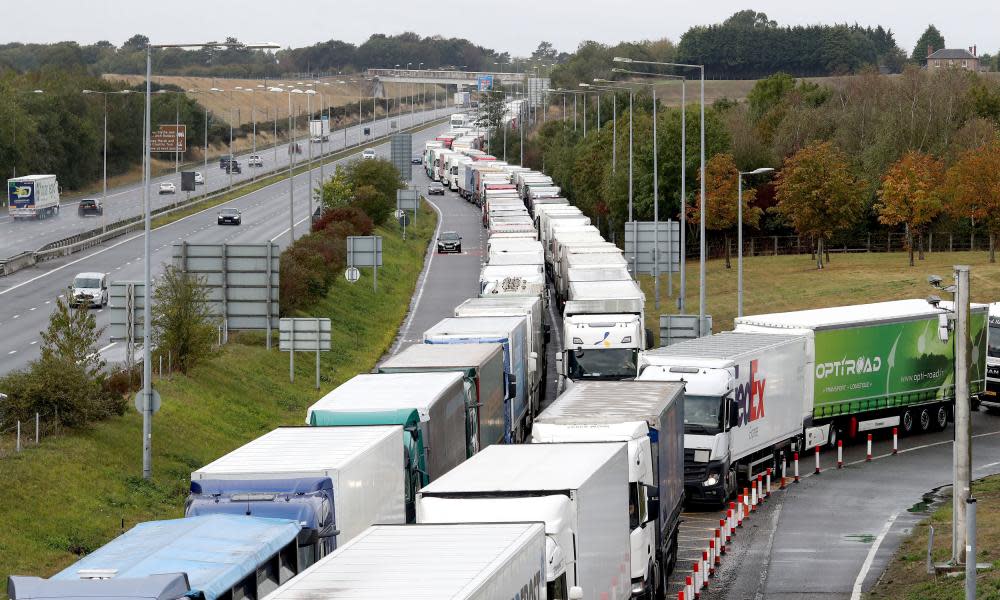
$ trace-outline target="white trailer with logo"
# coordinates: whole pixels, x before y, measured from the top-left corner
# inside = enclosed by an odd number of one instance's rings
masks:
[[[20,219],[41,219],[59,214],[60,202],[59,188],[56,175],[30,175],[8,179],[8,209],[10,217],[15,220]]]

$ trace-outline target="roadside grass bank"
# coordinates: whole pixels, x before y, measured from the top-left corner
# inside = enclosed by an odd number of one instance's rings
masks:
[[[5,484],[0,492],[0,577],[16,574],[49,576],[141,521],[181,517],[191,471],[277,426],[303,424],[306,406],[350,377],[370,370],[392,343],[407,311],[438,218],[426,204],[416,226],[408,227],[405,242],[395,222],[375,230],[383,238],[384,266],[378,270],[378,293],[372,291],[372,269],[363,267],[360,281],[352,285],[340,276],[319,305],[297,316],[329,317],[332,321],[332,350],[321,355],[321,390],[315,390],[315,354],[301,353],[295,357],[295,383],[289,383],[288,353],[265,350],[263,334],[232,335],[230,343],[186,376],[175,374],[153,382],[163,399],[163,407],[153,418],[153,479],[147,483],[141,476],[141,416],[133,410],[82,430],[66,430],[63,435],[44,439],[43,443],[0,461],[0,478]]]
[[[834,254],[830,263],[822,270],[817,270],[809,255],[744,257],[744,313],[748,315],[913,298],[925,298],[934,292],[927,283],[927,275],[939,275],[947,282],[951,281],[953,264],[970,264],[972,301],[983,303],[1000,300],[1000,263],[990,264],[986,252],[938,252],[926,254],[926,259],[909,268],[907,253],[883,253]],[[723,259],[706,261],[706,313],[713,316],[713,332],[731,330],[737,313],[737,265],[734,257],[731,269],[726,269]],[[659,314],[678,314],[676,301],[679,294],[679,275],[674,274],[674,297],[668,297],[667,274],[660,274],[660,311],[654,309],[654,284],[651,276],[640,276],[640,283],[646,294],[646,327],[653,331],[655,340],[659,340]],[[690,256],[687,261],[686,313],[698,315],[698,258]]]
[[[934,542],[932,554],[934,563],[944,563],[950,559],[952,539],[951,532],[952,504],[950,500],[938,507],[930,517],[917,525],[910,536],[901,546],[871,593],[865,596],[870,600],[951,600],[964,597],[964,572],[953,577],[928,574],[926,568],[926,556],[930,526],[934,527]],[[974,482],[972,494],[977,500],[977,563],[992,563],[992,569],[980,572],[977,578],[977,598],[990,599],[1000,598],[1000,475]]]

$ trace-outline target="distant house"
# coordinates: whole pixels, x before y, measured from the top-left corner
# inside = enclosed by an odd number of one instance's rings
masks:
[[[941,49],[928,54],[927,59],[927,69],[932,71],[944,68],[956,68],[968,70],[975,72],[979,71],[979,59],[976,53],[976,46],[973,46],[968,49]]]

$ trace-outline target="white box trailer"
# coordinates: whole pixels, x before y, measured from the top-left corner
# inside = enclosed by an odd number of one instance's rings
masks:
[[[478,600],[543,599],[546,537],[543,523],[476,523],[396,526],[378,525],[371,527],[316,565],[267,595],[267,600],[350,600],[367,599],[390,600]]]
[[[41,219],[59,214],[60,202],[59,187],[56,175],[29,175],[7,179],[8,187],[8,211],[11,218],[15,220],[25,218]]]
[[[542,206],[570,206],[569,200],[560,196],[554,196],[552,197],[530,197],[526,199],[526,203],[532,216],[535,217],[536,208]]]
[[[531,385],[530,398],[533,416],[538,413],[545,396],[545,375],[547,371],[546,353],[545,349],[550,337],[548,326],[543,324],[544,300],[536,297],[521,297],[498,296],[487,298],[470,298],[455,308],[455,317],[501,316],[524,316],[527,320],[526,325],[530,343],[530,351],[534,353],[536,360],[530,361],[528,373]]]
[[[988,313],[988,349],[986,359],[987,372],[986,383],[986,388],[981,398],[981,402],[984,407],[995,410],[1000,409],[1000,301],[989,304]]]
[[[572,281],[597,281],[592,278],[586,278],[574,280],[570,275],[569,268],[570,257],[586,256],[597,257],[592,259],[593,263],[587,266],[602,265],[624,266],[627,272],[624,256],[618,247],[608,242],[593,240],[581,240],[565,243],[560,246],[560,254],[555,256],[552,268],[552,277],[557,296],[562,302],[569,298],[569,286]],[[621,278],[615,277],[609,280],[621,280]]]
[[[299,537],[299,553],[305,567],[352,538],[374,523],[405,523],[404,460],[400,439],[407,434],[401,426],[358,426],[354,427],[279,427],[213,461],[191,474],[191,493],[185,507],[185,516],[216,514],[235,514],[290,519],[302,524],[303,530]]]
[[[505,265],[493,265],[487,264],[480,269],[480,297],[516,296],[521,297],[544,297],[546,293],[546,280],[543,266],[531,264]]]
[[[499,238],[495,244],[491,244],[494,236],[491,236],[487,246],[487,262],[491,264],[498,260],[495,264],[544,264],[544,253],[540,242],[536,240],[524,238]],[[499,262],[503,260],[503,256],[508,254],[523,257],[527,255],[534,259],[524,263]]]
[[[625,443],[584,443],[580,444],[532,444],[489,447],[420,492],[417,503],[418,523],[460,523],[486,520],[515,522],[544,521],[546,533],[546,585],[548,598],[567,598],[566,591],[574,587],[582,587],[582,598],[621,600],[630,597],[630,589],[619,580],[629,568],[630,558],[627,448]]]
[[[532,265],[544,268],[544,260],[541,250],[530,250],[528,251],[511,251],[492,253],[488,256],[488,265],[493,266],[516,265]]]
[[[567,244],[594,245],[608,244],[596,227],[590,224],[584,225],[574,222],[553,221],[551,229],[551,235],[547,249],[553,265],[554,272],[558,270],[558,262],[562,245]]]
[[[307,424],[319,424],[323,418],[348,415],[358,422],[366,415],[379,415],[384,412],[416,410],[420,417],[419,434],[427,449],[426,470],[428,478],[432,480],[462,462],[467,457],[466,420],[472,402],[466,391],[462,374],[455,372],[429,372],[424,373],[374,374],[357,375],[339,386],[309,407],[306,420]]]
[[[631,587],[634,596],[650,598],[661,597],[671,570],[676,562],[680,517],[684,501],[684,404],[684,386],[680,382],[579,382],[556,399],[535,421],[532,432],[532,443],[607,442],[626,442],[628,446],[630,499]]]

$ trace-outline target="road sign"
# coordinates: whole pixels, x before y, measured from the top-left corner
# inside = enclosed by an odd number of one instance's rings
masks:
[[[625,237],[624,251],[630,273],[637,269],[640,274],[654,274],[654,225],[658,224],[656,244],[659,250],[655,254],[659,264],[658,273],[667,275],[678,272],[680,267],[680,230],[678,221],[669,220],[656,223],[651,221],[637,222],[627,222],[624,229]],[[634,243],[635,236],[639,240],[638,249]]]
[[[410,219],[408,214],[404,213],[396,217],[398,221],[402,227],[410,226]]]
[[[377,271],[379,266],[382,266],[382,236],[347,236],[347,259],[348,265],[352,267],[373,266],[373,289],[377,292]]]
[[[412,136],[408,133],[399,133],[393,135],[390,140],[390,160],[397,170],[404,181],[408,181],[412,180]]]
[[[345,279],[351,283],[354,283],[358,281],[360,277],[360,272],[358,268],[352,267],[348,267],[345,271]]]
[[[405,214],[403,210],[399,209],[398,209],[394,212],[394,216],[397,220],[402,218]]]
[[[177,125],[173,124],[167,124],[165,125],[160,125],[159,129],[151,132],[151,152],[168,152],[172,153],[177,152],[183,153],[187,151],[186,144],[187,140],[186,133],[186,125],[182,124]]]
[[[154,388],[151,395],[152,412],[154,413],[158,412],[161,406],[161,398],[158,392]],[[134,397],[134,405],[137,411],[141,414],[143,411],[143,391],[140,390]]]
[[[660,316],[660,346],[668,346],[684,340],[694,339],[701,336],[711,335],[712,329],[712,315],[705,315],[700,334],[698,330],[699,315],[669,315],[665,314]]]
[[[191,171],[180,172],[182,177],[181,182],[181,191],[185,191],[188,192],[196,190],[195,176],[195,172]]]
[[[331,320],[327,318],[281,318],[280,323],[279,350],[288,351],[290,360],[290,380],[294,382],[294,355],[296,351],[307,351],[316,353],[316,376],[315,385],[316,389],[320,389],[320,352],[329,351],[331,346]]]
[[[492,74],[477,75],[477,90],[481,92],[486,91],[490,91],[493,89],[493,85],[494,79]]]
[[[397,209],[408,211],[414,211],[415,214],[419,206],[420,195],[417,189],[407,188],[409,189],[401,189],[397,190]]]

